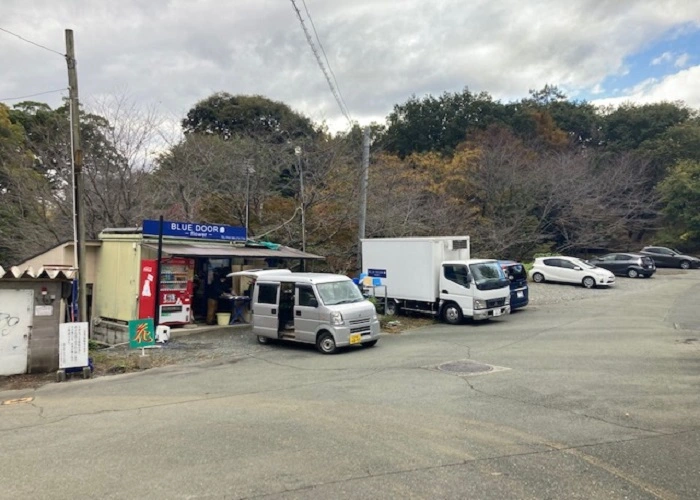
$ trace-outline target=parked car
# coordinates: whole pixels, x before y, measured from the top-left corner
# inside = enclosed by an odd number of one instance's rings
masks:
[[[541,283],[547,281],[553,282],[572,283],[580,284],[587,288],[593,288],[597,286],[609,286],[615,284],[615,277],[613,273],[607,270],[589,264],[578,258],[561,256],[555,256],[553,257],[546,257],[536,258],[533,267],[529,273],[530,278],[537,283]]]
[[[525,267],[520,263],[508,260],[502,260],[497,262],[499,263],[510,283],[510,291],[511,295],[510,299],[511,311],[520,308],[525,307],[529,301],[529,288],[527,282],[527,273]]]
[[[696,268],[700,268],[700,260],[696,257],[683,254],[675,249],[664,247],[648,246],[650,247],[644,247],[640,253],[653,258],[657,267],[671,267],[685,269]]]
[[[656,271],[656,267],[653,259],[648,256],[636,253],[611,253],[586,261],[591,265],[609,270],[617,275],[633,278],[641,277],[646,278],[651,277]]]

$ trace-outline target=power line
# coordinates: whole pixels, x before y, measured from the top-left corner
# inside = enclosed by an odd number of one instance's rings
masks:
[[[325,50],[321,41],[319,37],[314,23],[308,8],[305,0],[301,0],[303,5],[308,19],[310,23],[314,33],[317,42],[320,49],[322,53],[328,69],[332,77],[339,96],[343,106],[349,116],[349,111],[346,103],[344,99],[334,72],[328,59]]]
[[[59,89],[42,92],[28,95],[14,97],[0,98],[0,101],[6,101],[23,99],[53,93],[60,92],[64,92],[68,90],[67,88],[62,88],[64,89]]]
[[[319,66],[325,77],[331,91],[342,113],[351,125],[352,123],[351,118],[342,98],[333,82],[329,73],[324,64],[307,27],[300,11],[296,4],[295,0],[290,0],[296,13],[306,37],[308,43],[316,59]]]
[[[6,29],[0,27],[0,31],[2,31],[14,36],[26,42],[46,50],[51,52],[57,54],[62,57],[65,57],[65,54],[59,52],[50,48],[27,39],[21,36]]]

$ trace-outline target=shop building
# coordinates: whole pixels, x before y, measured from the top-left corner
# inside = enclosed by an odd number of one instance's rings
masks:
[[[158,271],[159,238],[145,220],[144,229],[106,229],[99,236],[101,245],[97,268],[97,285],[94,293],[93,338],[110,343],[120,343],[128,340],[126,325],[130,319],[157,317],[158,323],[174,326],[205,322],[207,308],[207,291],[217,276],[248,269],[285,268],[291,269],[314,266],[306,262],[323,260],[323,257],[280,245],[247,242],[244,235],[241,241],[220,239],[229,226],[201,226],[212,231],[195,231],[193,238],[185,231],[164,231],[160,248],[161,256],[160,277]],[[229,279],[226,285],[233,295],[244,295],[249,285],[244,278]]]

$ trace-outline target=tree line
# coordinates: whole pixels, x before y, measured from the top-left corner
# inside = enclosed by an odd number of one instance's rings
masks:
[[[463,91],[411,99],[396,105],[384,123],[371,125],[372,146],[366,237],[419,236],[469,234],[476,255],[526,260],[541,252],[584,253],[638,248],[649,241],[693,250],[700,247],[700,119],[697,111],[681,103],[630,104],[600,109],[587,102],[569,99],[555,87],[546,87],[518,101],[503,103],[482,92]],[[182,133],[176,141],[166,141],[156,112],[140,108],[126,98],[114,97],[81,112],[84,158],[86,230],[92,240],[106,227],[137,227],[145,217],[242,225],[249,205],[249,237],[301,247],[300,207],[305,210],[307,250],[326,256],[329,270],[352,273],[356,266],[362,133],[358,125],[336,135],[283,103],[263,97],[217,93],[195,104],[181,121]],[[72,238],[72,199],[69,113],[66,105],[53,109],[42,103],[24,102],[11,107],[0,104],[0,265],[6,266]]]

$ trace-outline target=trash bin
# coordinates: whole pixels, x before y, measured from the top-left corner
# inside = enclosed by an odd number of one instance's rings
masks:
[[[220,326],[228,325],[230,321],[231,317],[231,313],[229,312],[225,312],[221,313],[216,313],[217,320],[217,324]]]

